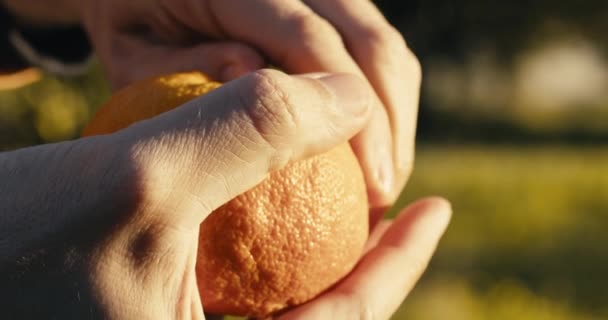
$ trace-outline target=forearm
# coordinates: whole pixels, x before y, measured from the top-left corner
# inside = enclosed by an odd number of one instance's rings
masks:
[[[17,17],[25,23],[40,25],[75,24],[80,22],[82,6],[85,0],[0,0],[1,3],[5,6]]]

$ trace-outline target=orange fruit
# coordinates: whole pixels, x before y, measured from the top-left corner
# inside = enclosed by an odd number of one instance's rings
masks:
[[[201,224],[196,274],[205,312],[256,317],[263,317],[310,300],[339,281],[354,267],[362,252],[368,233],[368,211],[366,190],[361,169],[349,145],[345,143],[323,154],[289,164],[284,168],[271,173],[263,182],[217,209]],[[149,118],[178,106],[219,86],[200,72],[175,74],[143,80],[118,92],[98,112],[84,132],[84,136],[114,132],[137,121]]]

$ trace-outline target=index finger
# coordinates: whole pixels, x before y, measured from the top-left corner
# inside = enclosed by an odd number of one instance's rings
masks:
[[[309,7],[299,1],[269,0],[245,1],[223,1],[215,1],[212,9],[216,16],[226,18],[218,19],[218,23],[225,34],[232,38],[247,42],[260,49],[275,63],[291,72],[304,73],[323,71],[328,72],[344,72],[362,75],[361,71],[349,54],[343,44],[341,36],[329,22],[319,16]]]

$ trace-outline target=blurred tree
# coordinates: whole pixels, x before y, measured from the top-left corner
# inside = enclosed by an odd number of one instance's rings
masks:
[[[447,61],[457,66],[467,65],[488,51],[501,70],[513,73],[519,58],[524,50],[541,46],[546,43],[572,35],[582,36],[603,52],[605,57],[608,48],[605,33],[608,28],[608,1],[593,0],[585,1],[551,1],[547,0],[525,1],[519,0],[506,2],[469,0],[456,2],[441,0],[411,1],[377,0],[378,5],[388,18],[403,34],[409,45],[421,60],[425,74],[424,88],[442,84],[428,82],[427,74],[437,60]],[[565,140],[580,143],[608,141],[608,125],[599,130],[587,130],[586,124],[590,118],[605,119],[601,113],[585,111],[585,115],[574,114],[581,121],[575,121],[568,125],[561,125],[551,130],[540,130],[520,121],[519,115],[505,114],[514,110],[496,110],[492,113],[480,114],[475,105],[461,104],[451,111],[436,110],[428,94],[422,96],[419,124],[419,139],[486,142],[507,141],[548,142]],[[464,76],[458,79],[466,88],[473,80],[468,70],[464,70]],[[572,119],[572,114],[564,114],[559,120],[563,122]],[[532,114],[527,118],[547,115]],[[470,94],[460,90],[457,95]]]
[[[444,54],[453,58],[464,57],[469,51],[487,43],[493,45],[504,59],[508,61],[531,41],[536,41],[534,32],[545,24],[553,21],[583,33],[606,49],[608,45],[605,33],[608,28],[608,2],[600,0],[572,1],[551,1],[547,0],[525,1],[521,0],[511,1],[481,1],[471,0],[458,2],[441,0],[411,1],[377,0],[378,5],[388,18],[404,35],[410,45],[423,61],[426,57],[438,54]]]

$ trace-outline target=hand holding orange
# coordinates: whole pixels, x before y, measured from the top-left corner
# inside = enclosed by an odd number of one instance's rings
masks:
[[[356,77],[345,75],[329,75],[316,79],[267,71],[258,71],[226,84],[210,93],[157,116],[172,105],[182,103],[218,85],[199,75],[183,74],[146,80],[120,92],[100,112],[86,131],[88,135],[120,131],[97,138],[83,139],[82,144],[100,146],[115,162],[116,173],[104,171],[108,177],[136,188],[136,204],[128,207],[122,219],[110,221],[114,228],[96,247],[96,254],[91,256],[93,288],[108,318],[203,318],[203,303],[207,312],[224,312],[262,317],[269,314],[281,320],[306,319],[389,319],[421,276],[449,220],[451,210],[446,200],[431,198],[419,201],[403,210],[395,220],[376,223],[368,237],[364,197],[358,197],[359,170],[345,142],[364,126],[371,114],[366,89]],[[147,117],[151,118],[130,126],[133,122]]]
[[[346,275],[359,259],[368,236],[368,211],[366,190],[361,170],[349,145],[345,143],[326,153],[291,163],[284,168],[274,172],[260,184],[217,209],[202,224],[200,230],[197,266],[196,270],[201,298],[206,312],[262,317],[307,301],[329,288]],[[191,72],[152,78],[136,83],[119,92],[102,108],[84,131],[85,136],[109,133],[122,129],[135,122],[152,117],[177,107],[220,86],[201,73]]]

